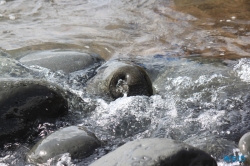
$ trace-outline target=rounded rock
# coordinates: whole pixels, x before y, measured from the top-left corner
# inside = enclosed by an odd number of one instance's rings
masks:
[[[102,94],[108,94],[114,99],[125,96],[131,96],[142,95],[149,96],[153,95],[153,90],[151,81],[146,71],[141,67],[130,63],[118,61],[111,61],[100,67],[97,71],[97,75],[90,81],[89,85],[90,89],[92,88],[93,93]]]
[[[124,66],[115,71],[110,78],[109,85],[109,91],[111,96],[115,99],[121,97],[126,93],[128,97],[129,96],[144,95],[149,96],[153,95],[152,84],[146,72],[141,67],[137,66]]]
[[[250,163],[250,156],[249,158],[250,150],[250,132],[248,132],[242,136],[239,142],[239,148],[242,154],[247,156],[246,158],[246,162],[249,163]]]
[[[45,51],[32,53],[25,56],[20,59],[20,62],[24,64],[29,66],[34,65],[36,65],[47,68],[53,71],[63,70],[65,73],[69,73],[87,68],[88,67],[89,67],[95,63],[103,60],[99,55],[72,51],[68,51],[48,50],[50,51]]]
[[[216,161],[208,154],[201,150],[180,142],[169,139],[152,138],[150,139],[145,139],[137,140],[129,142],[99,159],[90,165],[93,166],[97,166],[101,165],[110,166],[135,165],[160,166],[179,166],[186,165],[213,166],[217,166]]]
[[[46,86],[35,82],[30,81],[18,81],[20,82],[12,81],[0,82],[0,118],[0,126],[1,130],[0,135],[0,140],[1,144],[7,142],[14,140],[18,138],[24,138],[35,120],[46,121],[49,119],[54,119],[60,116],[67,114],[68,110],[68,104],[61,94],[54,90],[50,89]]]
[[[61,154],[68,153],[70,153],[72,158],[85,157],[89,155],[97,148],[101,145],[100,141],[96,138],[94,134],[86,130],[85,128],[81,127],[74,126],[70,126],[57,131],[48,136],[37,143],[30,151],[27,155],[27,161],[31,163],[44,163],[49,159]]]

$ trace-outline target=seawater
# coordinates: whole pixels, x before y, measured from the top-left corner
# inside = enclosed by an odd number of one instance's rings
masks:
[[[96,150],[94,154],[87,158],[74,160],[66,153],[60,159],[69,165],[87,165],[97,159],[128,141],[145,138],[159,137],[185,141],[194,139],[221,138],[238,143],[240,137],[250,129],[249,123],[250,119],[249,112],[250,107],[249,82],[250,59],[246,58],[250,55],[250,3],[246,0],[200,0],[139,0],[134,2],[125,0],[118,1],[108,0],[79,0],[71,1],[43,0],[28,1],[24,0],[8,1],[1,0],[0,5],[0,48],[2,52],[0,58],[0,81],[13,80],[36,80],[47,81],[61,88],[70,105],[70,114],[64,119],[58,120],[57,124],[43,123],[33,129],[40,132],[38,140],[58,128],[70,125],[81,125],[85,126],[104,142],[105,146]],[[48,69],[37,66],[28,67],[19,63],[19,59],[29,53],[45,50],[65,50],[86,51],[98,53],[106,60],[118,59],[133,62],[145,68],[149,74],[153,83],[155,93],[152,97],[140,96],[123,97],[114,101],[89,93],[86,89],[90,77],[94,75],[98,64],[87,69],[69,74],[65,74],[61,71],[53,72]],[[25,162],[25,153],[34,145],[30,142],[22,143],[17,142],[10,144],[6,144],[5,149],[1,151],[0,164],[5,165],[31,165]],[[231,148],[224,154],[210,154],[217,157],[218,165],[233,165],[223,162],[223,155],[232,154],[236,149]],[[59,163],[56,159],[49,160],[47,165],[55,165]]]

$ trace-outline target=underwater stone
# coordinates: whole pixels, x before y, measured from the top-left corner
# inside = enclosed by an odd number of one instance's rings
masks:
[[[88,67],[89,67],[95,63],[103,60],[99,55],[72,51],[57,51],[53,50],[55,51],[45,51],[32,53],[25,56],[20,59],[20,62],[24,64],[29,66],[34,65],[36,65],[47,68],[53,71],[63,70],[65,73],[69,73],[87,68]]]
[[[200,149],[211,155],[215,158],[217,159],[221,159],[226,155],[231,155],[232,151],[237,148],[237,146],[233,141],[225,140],[227,139],[220,138],[217,136],[208,136],[196,135],[198,136],[194,136],[184,141],[184,143],[185,143]]]
[[[209,155],[203,151],[181,142],[175,141],[170,139],[152,138],[150,139],[145,139],[137,140],[129,142],[115,150],[116,151],[111,152],[103,157],[91,164],[91,166],[98,166],[102,165],[109,166],[136,165],[159,166],[184,166],[188,165],[203,166],[217,166],[216,161]]]
[[[46,122],[50,119],[55,119],[60,116],[67,114],[68,110],[68,106],[67,101],[63,98],[61,94],[54,90],[50,89],[46,85],[41,85],[35,82],[16,81],[12,80],[13,81],[6,81],[0,82],[0,119],[0,126],[1,130],[0,135],[0,146],[5,142],[10,142],[16,139],[21,138],[27,137],[28,129],[33,126],[33,122],[38,120],[41,122]]]
[[[93,91],[89,93],[100,94],[108,94],[114,99],[116,99],[125,95],[129,96],[133,96],[140,95],[150,96],[153,94],[153,90],[151,81],[146,71],[141,67],[134,64],[125,62],[117,61],[114,60],[109,62],[102,66],[97,70],[97,75],[89,82],[88,87],[89,91]]]
[[[250,164],[250,155],[249,157],[250,151],[250,132],[248,132],[242,136],[239,142],[239,148],[242,154],[247,156],[246,159],[246,163]]]
[[[89,155],[97,148],[101,145],[101,142],[97,139],[95,135],[84,128],[85,127],[70,126],[57,131],[48,136],[37,143],[30,151],[27,155],[27,161],[31,163],[43,163],[47,161],[49,159],[61,154],[68,153],[70,153],[72,158],[85,157]]]

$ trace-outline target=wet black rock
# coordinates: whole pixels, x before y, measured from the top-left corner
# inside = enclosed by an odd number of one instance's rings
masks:
[[[89,155],[97,148],[101,145],[101,142],[97,139],[95,135],[84,128],[85,127],[70,126],[57,131],[48,136],[37,143],[30,151],[27,155],[27,161],[31,163],[44,163],[49,159],[61,154],[67,153],[71,154],[71,158],[85,157]]]
[[[203,151],[181,142],[176,141],[169,139],[151,138],[153,139],[145,139],[129,142],[91,164],[91,166],[96,166],[103,165],[107,166],[134,165],[161,166],[187,166],[185,165],[194,166],[217,166],[216,161],[209,155]]]
[[[1,130],[0,135],[0,146],[5,142],[10,142],[20,138],[24,138],[28,136],[29,129],[35,121],[45,122],[51,119],[55,119],[63,115],[67,114],[68,110],[68,105],[66,100],[62,96],[62,95],[55,90],[50,89],[46,86],[35,82],[29,81],[4,81],[0,82],[0,126]]]
[[[250,132],[249,132],[245,134],[241,137],[241,138],[239,142],[239,148],[242,154],[246,156],[247,156],[246,159],[246,161],[249,165],[250,163],[250,158],[249,153],[250,155]]]
[[[101,94],[108,94],[114,99],[121,97],[125,96],[124,95],[128,96],[132,96],[141,95],[150,96],[153,94],[153,90],[151,81],[146,71],[141,67],[134,64],[126,63],[127,62],[115,61],[115,60],[109,62],[102,66],[97,70],[97,75],[90,81],[88,89],[89,89],[90,93]]]
[[[99,55],[72,51],[58,51],[54,50],[52,51],[45,51],[32,53],[25,56],[20,59],[20,62],[24,64],[29,66],[34,65],[36,65],[50,69],[53,71],[63,70],[65,73],[69,73],[87,68],[88,67],[89,67],[95,63],[103,60]]]

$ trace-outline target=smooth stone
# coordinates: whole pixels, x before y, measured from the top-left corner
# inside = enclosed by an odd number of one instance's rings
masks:
[[[219,138],[215,136],[194,136],[184,141],[184,143],[185,143],[200,149],[211,155],[215,158],[218,159],[223,159],[227,154],[228,156],[230,155],[234,152],[232,151],[237,148],[237,145],[232,141],[227,140],[222,138]]]
[[[48,119],[55,119],[63,115],[67,114],[68,110],[68,103],[58,91],[50,89],[46,85],[42,85],[37,82],[29,81],[18,81],[13,80],[11,81],[4,81],[0,82],[0,118],[0,130],[1,128],[0,137],[0,146],[5,142],[13,141],[18,138],[22,138],[26,137],[30,127],[32,126],[34,122],[38,120],[41,122],[47,122]]]
[[[102,59],[99,55],[72,51],[61,51],[51,50],[49,51],[45,51],[32,53],[25,56],[20,59],[20,62],[24,64],[29,66],[34,65],[36,65],[47,68],[53,71],[63,70],[65,73],[69,73],[80,70],[84,69],[91,66],[92,65],[97,62],[102,61]]]
[[[68,153],[70,153],[72,158],[85,157],[89,155],[97,148],[101,145],[101,142],[97,139],[95,135],[84,128],[85,127],[70,126],[57,131],[48,136],[37,143],[30,151],[27,155],[27,161],[31,163],[44,163],[49,159],[61,154]]]
[[[108,62],[99,68],[95,77],[90,80],[88,84],[88,91],[93,94],[107,94],[113,98],[114,99],[125,96],[131,96],[142,95],[149,96],[153,95],[153,90],[151,81],[146,71],[141,67],[131,63],[113,60]]]
[[[239,144],[240,153],[241,152],[244,156],[245,154],[246,159],[246,163],[250,164],[250,155],[249,157],[250,151],[250,132],[245,133],[240,139]]]
[[[157,166],[187,166],[185,165],[194,166],[217,166],[216,161],[209,155],[203,151],[181,142],[175,141],[170,139],[154,138],[146,139],[137,140],[129,142],[106,155],[91,164],[91,166],[101,166],[99,165],[112,166],[138,165]]]

